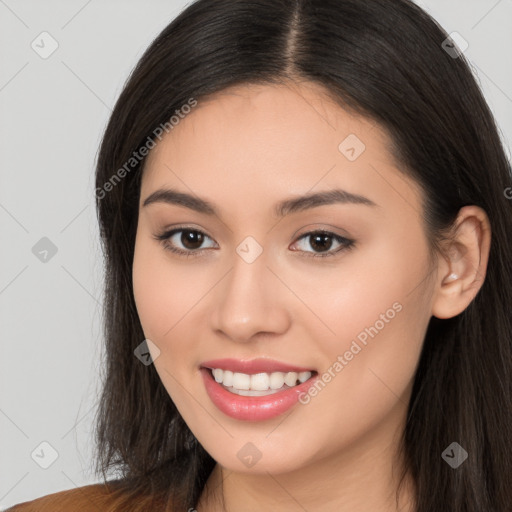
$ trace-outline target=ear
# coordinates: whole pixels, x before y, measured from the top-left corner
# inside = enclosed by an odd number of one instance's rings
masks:
[[[437,277],[432,304],[432,315],[441,319],[445,319],[453,317],[464,311],[478,293],[485,279],[489,255],[491,239],[491,228],[487,215],[483,209],[471,204],[460,209],[444,253],[439,260]]]

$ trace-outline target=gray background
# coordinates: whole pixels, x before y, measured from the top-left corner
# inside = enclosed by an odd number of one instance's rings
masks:
[[[1,145],[0,220],[2,239],[0,274],[1,348],[0,373],[0,509],[46,494],[100,481],[92,475],[92,425],[95,397],[98,392],[98,365],[102,351],[100,323],[102,264],[95,216],[93,171],[97,149],[111,109],[128,74],[149,43],[187,4],[181,1],[74,0],[70,1],[0,0],[0,137]],[[512,139],[512,0],[425,0],[418,3],[428,10],[448,32],[458,31],[470,45],[464,54],[470,59],[506,142]],[[51,39],[39,35],[46,30],[58,44],[57,50],[44,60],[31,46],[34,39],[39,52],[51,50]],[[52,462],[52,449],[40,443],[49,443],[58,456],[46,470],[40,466]],[[45,254],[49,241],[39,241],[45,236],[58,251]]]

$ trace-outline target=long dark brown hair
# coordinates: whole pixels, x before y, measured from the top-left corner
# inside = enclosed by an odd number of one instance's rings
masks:
[[[431,318],[416,374],[401,449],[417,490],[417,512],[503,512],[512,508],[512,202],[506,192],[512,185],[511,171],[496,124],[464,56],[443,43],[448,35],[430,16],[409,0],[197,0],[191,4],[160,33],[143,55],[124,86],[105,131],[97,159],[96,186],[97,209],[105,266],[104,307],[105,359],[102,390],[97,416],[97,471],[106,480],[116,476],[117,510],[184,510],[194,507],[216,462],[195,439],[164,388],[153,365],[143,365],[133,353],[145,338],[132,295],[132,269],[143,159],[140,150],[156,140],[160,129],[185,105],[230,86],[248,83],[276,84],[288,79],[320,83],[343,107],[379,123],[393,139],[393,151],[401,166],[422,188],[426,199],[423,214],[431,250],[437,250],[461,207],[476,204],[487,212],[493,232],[486,278],[478,294],[465,311],[451,319]],[[468,459],[455,470],[442,459],[441,454],[455,440],[468,452]]]

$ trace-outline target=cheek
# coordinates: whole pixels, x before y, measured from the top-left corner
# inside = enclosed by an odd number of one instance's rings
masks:
[[[199,382],[198,366],[202,355],[198,341],[204,328],[205,309],[209,297],[209,293],[219,278],[208,266],[200,266],[186,260],[180,261],[159,246],[141,238],[135,245],[133,268],[133,288],[137,312],[146,338],[155,343],[160,352],[158,357],[154,359],[154,365],[165,388],[181,412],[190,406],[190,394],[183,391],[183,384],[193,378]]]
[[[367,399],[371,401],[382,392],[388,393],[387,386],[400,396],[413,376],[420,353],[425,332],[430,316],[428,306],[425,300],[425,286],[418,286],[427,273],[428,264],[426,248],[421,245],[397,251],[397,245],[389,242],[389,238],[383,237],[369,248],[344,258],[337,268],[324,269],[319,266],[309,272],[306,279],[303,273],[295,271],[295,275],[288,273],[287,282],[295,282],[294,291],[311,310],[301,317],[296,311],[297,322],[307,330],[307,338],[314,340],[326,366],[322,369],[327,380],[338,382],[329,388],[350,389],[351,394],[343,399],[357,407],[358,400]]]
[[[187,396],[183,395],[181,383],[186,381],[187,375],[190,371],[189,366],[193,360],[186,348],[193,349],[185,336],[187,315],[197,298],[197,283],[192,280],[189,273],[180,272],[179,266],[170,264],[164,250],[146,241],[138,239],[135,246],[134,259],[132,272],[134,296],[138,315],[146,338],[152,341],[159,349],[159,355],[154,360],[154,366],[164,386],[182,414],[186,414]]]
[[[185,317],[191,308],[205,292],[207,288],[206,283],[202,285],[198,279],[194,279],[192,273],[183,266],[171,263],[165,250],[146,241],[138,241],[135,246],[133,269],[133,289],[137,310],[142,326],[147,337],[156,341],[172,336],[172,331],[181,319]]]
[[[135,247],[132,276],[134,297],[138,313],[145,335],[150,339],[157,341],[160,337],[165,324],[167,320],[162,313],[171,305],[167,304],[167,298],[165,292],[165,286],[162,286],[163,279],[161,266],[158,262],[152,255],[152,251],[147,247],[148,244],[137,239]]]
[[[316,264],[306,263],[290,268],[282,267],[280,271],[284,282],[293,283],[293,290],[302,304],[302,321],[298,309],[295,313],[298,323],[307,323],[311,329],[310,338],[314,340],[320,336],[326,340],[332,340],[326,344],[330,351],[344,348],[343,344],[361,334],[360,339],[364,342],[365,330],[376,323],[379,331],[385,330],[397,315],[397,311],[411,289],[410,285],[421,272],[420,268],[423,264],[417,260],[411,264],[408,254],[397,252],[394,246],[386,242],[384,238],[373,241],[371,245],[348,253],[335,264]],[[304,304],[310,310],[304,317]]]

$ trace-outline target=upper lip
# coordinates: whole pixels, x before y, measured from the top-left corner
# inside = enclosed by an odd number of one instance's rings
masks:
[[[215,368],[248,374],[282,372],[296,372],[315,371],[310,368],[306,368],[288,364],[280,361],[269,359],[261,358],[250,360],[239,360],[230,358],[205,361],[199,366],[207,368],[214,369]]]

